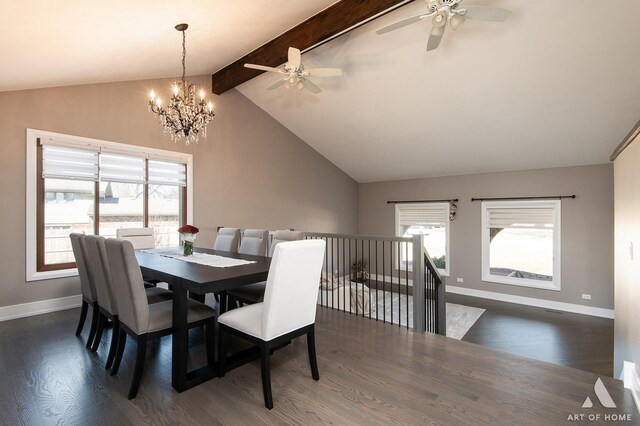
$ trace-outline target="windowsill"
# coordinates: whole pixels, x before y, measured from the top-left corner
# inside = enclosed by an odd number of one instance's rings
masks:
[[[68,277],[77,276],[78,274],[77,268],[73,268],[71,269],[67,269],[51,271],[35,272],[25,278],[27,282],[45,280]]]
[[[533,288],[556,291],[561,291],[560,282],[543,282],[539,281],[520,278],[506,277],[502,276],[488,275],[484,274],[482,280],[483,282],[487,282],[491,283],[502,284],[520,287],[524,287]]]

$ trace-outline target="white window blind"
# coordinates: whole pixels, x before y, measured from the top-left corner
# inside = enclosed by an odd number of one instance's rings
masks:
[[[487,228],[509,228],[532,229],[553,229],[555,214],[554,208],[548,207],[506,208],[496,207],[487,207]]]
[[[186,165],[181,163],[153,160],[149,160],[149,173],[148,180],[150,184],[186,186]]]
[[[441,226],[445,226],[447,223],[448,209],[448,204],[405,204],[398,206],[398,222],[400,226],[406,226],[408,227],[416,225]]]
[[[42,172],[43,178],[56,178],[97,181],[99,176],[99,162],[97,150],[85,149],[43,143],[43,153]]]
[[[100,158],[100,180],[110,182],[141,183],[145,183],[146,179],[145,166],[145,159],[141,157],[123,155],[108,153],[101,153]]]

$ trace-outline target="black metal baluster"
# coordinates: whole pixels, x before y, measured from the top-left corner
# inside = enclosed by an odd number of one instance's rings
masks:
[[[349,299],[349,312],[351,315],[352,311],[351,295],[352,289],[351,287],[352,283],[352,278],[353,270],[352,272],[353,264],[351,256],[352,252],[351,244],[352,240],[353,239],[349,238],[349,263],[348,261],[349,267],[349,295],[348,293]],[[345,299],[345,304],[347,303],[347,299]]]
[[[383,292],[382,296],[383,300],[383,322],[386,322],[386,280],[385,267],[386,269],[385,260],[385,256],[386,246],[384,241],[382,241],[382,252],[383,256],[382,260],[383,272]]]
[[[375,257],[376,261],[375,265],[376,279],[376,292],[375,296],[376,302],[376,321],[378,321],[379,312],[378,307],[378,289],[379,285],[378,264],[378,242],[376,239],[375,244]]]
[[[393,241],[390,241],[390,272],[391,270],[390,277],[391,282],[390,303],[390,311],[391,319],[390,323],[393,324],[394,315],[393,314],[393,296],[394,292],[393,285],[394,284],[393,280],[394,264],[393,266],[394,261],[394,259]]]
[[[408,330],[410,322],[409,314],[409,276],[408,272],[409,246],[409,242],[405,241],[405,272],[406,294],[406,325]],[[417,283],[413,283],[414,287]],[[414,268],[418,265],[413,265]]]
[[[346,257],[345,244],[345,240],[346,239],[342,238],[342,267],[343,287],[342,285],[343,293],[343,302],[342,300],[343,305],[342,310],[346,312],[346,283],[344,283],[345,269],[346,271],[345,265]]]

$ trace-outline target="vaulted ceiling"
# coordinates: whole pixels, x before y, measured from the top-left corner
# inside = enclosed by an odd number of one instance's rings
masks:
[[[424,10],[424,2],[416,1],[357,29],[302,56],[306,67],[341,67],[345,75],[340,78],[315,79],[324,92],[318,95],[296,90],[263,90],[278,77],[268,72],[238,87],[242,93],[359,182],[607,163],[612,151],[640,116],[640,24],[640,3],[636,0],[615,1],[615,14],[598,0],[546,0],[526,1],[504,0],[465,0],[464,4],[497,6],[512,10],[513,14],[505,23],[466,22],[455,32],[448,30],[439,48],[429,54],[425,50],[431,23],[423,21],[384,35],[377,35],[374,30],[388,23]]]
[[[359,182],[603,163],[640,116],[639,0],[620,0],[605,4],[597,0],[464,0],[464,4],[495,6],[513,10],[513,15],[504,23],[466,22],[455,32],[448,30],[438,50],[427,53],[425,49],[430,26],[428,20],[379,36],[374,31],[387,23],[424,10],[425,2],[417,0],[303,55],[306,67],[342,67],[344,77],[315,80],[324,91],[318,95],[296,90],[263,90],[278,77],[266,73],[237,88],[247,97]],[[4,3],[0,21],[0,91],[68,85],[179,76],[180,72],[180,35],[172,26],[187,21],[187,72],[191,75],[211,74],[329,6],[337,0],[189,0],[179,1],[153,0],[96,2],[36,0]]]

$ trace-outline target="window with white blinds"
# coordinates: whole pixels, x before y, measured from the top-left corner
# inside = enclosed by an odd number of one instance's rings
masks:
[[[165,161],[149,160],[148,169],[149,171],[148,180],[150,184],[165,185],[171,185],[186,186],[186,164]]]
[[[42,160],[42,176],[45,178],[52,178],[97,181],[99,176],[99,162],[98,151],[50,144],[43,145]]]
[[[115,237],[118,228],[153,227],[156,246],[174,246],[179,244],[178,228],[192,219],[191,176],[192,155],[187,154],[36,130],[27,129],[27,281],[74,275],[75,260],[69,238],[71,232]]]
[[[482,272],[484,281],[554,290],[560,290],[560,248],[561,202],[557,200],[542,200],[538,201],[504,201],[482,202]]]
[[[419,234],[423,234],[425,248],[439,270],[444,275],[449,275],[449,265],[450,261],[449,254],[449,203],[409,203],[405,204],[396,204],[396,236],[408,237]],[[401,267],[407,266],[411,270],[411,250],[407,254],[401,248]]]

